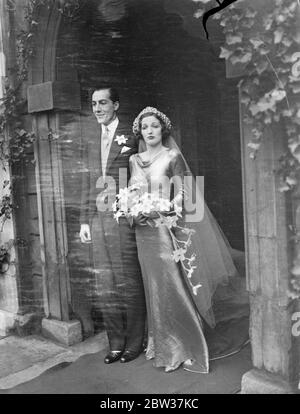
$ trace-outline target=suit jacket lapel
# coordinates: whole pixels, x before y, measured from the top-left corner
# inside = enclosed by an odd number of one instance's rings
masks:
[[[92,170],[96,173],[97,176],[102,176],[102,172],[101,151],[101,128],[100,131],[97,128],[97,134],[95,138],[96,139],[89,143],[90,150],[89,148],[89,157],[91,161],[91,166]]]
[[[111,145],[107,161],[106,169],[106,173],[107,173],[111,165],[116,158],[119,154],[122,148],[122,145],[119,145],[115,140],[116,136],[120,134],[120,124],[119,124],[114,135]]]

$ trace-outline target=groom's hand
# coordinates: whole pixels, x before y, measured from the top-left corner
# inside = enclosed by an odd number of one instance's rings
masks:
[[[80,238],[82,243],[87,243],[91,242],[91,238],[90,227],[88,224],[82,224],[80,230]]]

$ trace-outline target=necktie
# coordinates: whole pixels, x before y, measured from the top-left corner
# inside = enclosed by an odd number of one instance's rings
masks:
[[[101,139],[102,143],[102,168],[103,176],[105,176],[105,173],[108,155],[109,143],[109,130],[107,126],[105,126],[102,135]]]

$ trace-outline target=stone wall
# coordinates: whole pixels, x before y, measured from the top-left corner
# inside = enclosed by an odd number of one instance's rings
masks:
[[[10,328],[14,325],[14,321],[15,315],[18,310],[17,279],[16,267],[12,264],[7,268],[3,266],[0,267],[0,335],[5,335]],[[0,83],[0,98],[3,97],[6,73],[7,51],[7,46],[4,36],[6,35],[7,23],[7,13],[5,13],[4,4],[2,0],[0,3]],[[14,239],[15,228],[13,220],[7,220],[3,226],[2,219],[0,225],[0,245],[3,245],[13,239]],[[8,194],[9,194],[8,187],[3,188],[3,184],[7,181],[11,182],[11,173],[7,164],[0,163],[0,198]],[[16,253],[14,247],[11,247],[9,261],[16,261]]]

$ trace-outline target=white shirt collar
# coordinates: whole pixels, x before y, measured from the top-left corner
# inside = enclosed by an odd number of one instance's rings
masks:
[[[108,128],[109,134],[110,137],[114,135],[119,123],[119,120],[117,116],[110,124],[106,126]],[[105,125],[103,124],[101,124],[102,132],[103,134],[105,131]]]

